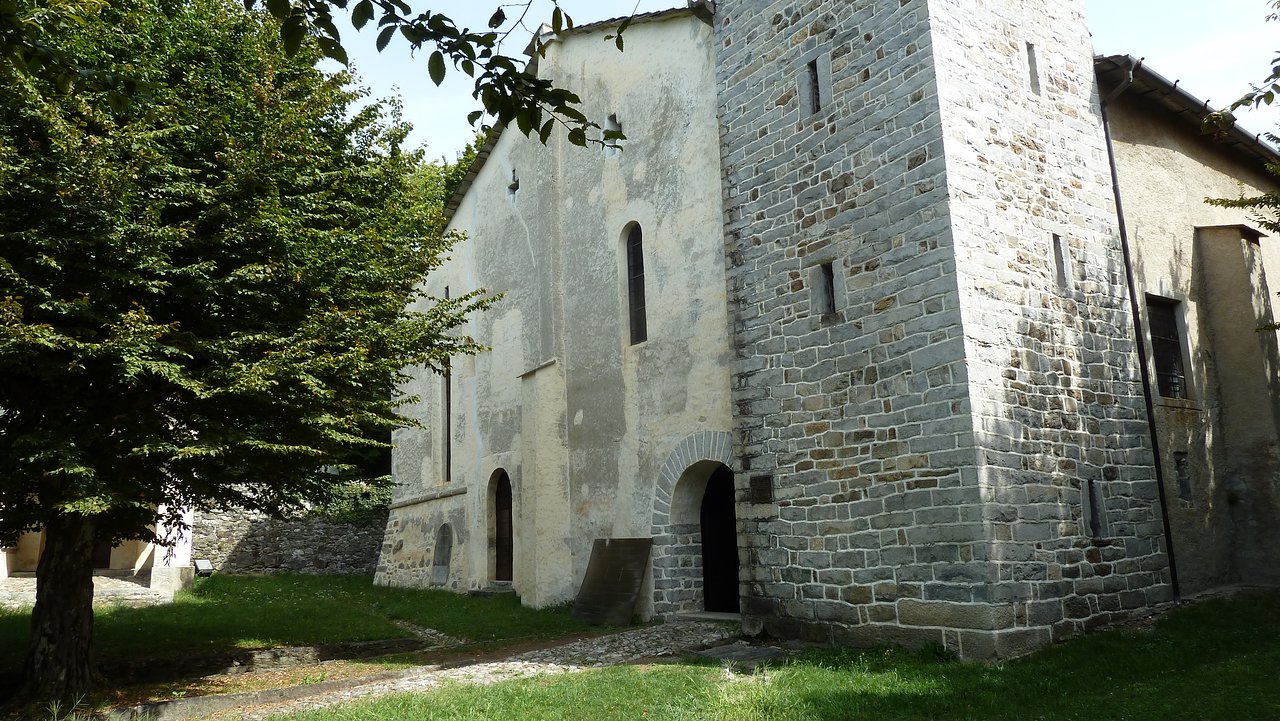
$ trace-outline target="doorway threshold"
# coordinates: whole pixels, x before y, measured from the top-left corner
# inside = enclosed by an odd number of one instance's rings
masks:
[[[682,621],[704,621],[727,622],[741,622],[742,618],[740,613],[736,612],[720,612],[695,611],[691,612],[680,612],[675,615],[675,620]]]

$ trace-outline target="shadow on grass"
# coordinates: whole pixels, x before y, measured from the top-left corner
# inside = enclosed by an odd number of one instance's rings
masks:
[[[234,653],[252,649],[361,643],[414,637],[407,624],[431,629],[482,646],[560,637],[593,630],[570,616],[567,608],[535,610],[522,607],[515,596],[470,597],[439,590],[374,587],[370,577],[287,575],[258,576],[216,576],[199,580],[193,590],[178,595],[173,604],[140,608],[108,606],[95,609],[95,657],[100,662],[180,658]],[[29,632],[29,611],[0,611],[0,672],[17,672]]]

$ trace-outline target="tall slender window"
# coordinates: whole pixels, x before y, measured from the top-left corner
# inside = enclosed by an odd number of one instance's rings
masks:
[[[1177,319],[1179,302],[1148,295],[1147,304],[1153,358],[1156,372],[1158,389],[1161,397],[1183,399],[1188,397],[1186,380],[1183,362],[1182,344]]]
[[[647,339],[645,304],[644,269],[642,239],[642,231],[639,224],[632,224],[627,234],[626,247],[630,333],[630,344],[639,344]]]
[[[451,366],[446,365],[442,378],[442,454],[442,479],[445,483],[449,483],[451,479],[451,453],[452,449],[451,406]],[[450,294],[447,285],[444,290],[444,298],[449,300]]]

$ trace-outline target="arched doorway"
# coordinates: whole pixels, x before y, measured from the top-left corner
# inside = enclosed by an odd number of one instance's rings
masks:
[[[505,470],[498,469],[496,482],[493,484],[494,492],[495,546],[495,564],[494,581],[513,581],[513,549],[512,489],[510,479]]]
[[[704,607],[707,612],[739,613],[739,564],[735,508],[734,472],[720,464],[707,481],[700,508]]]
[[[717,461],[703,460],[686,467],[674,485],[671,496],[669,522],[655,526],[654,574],[655,586],[655,613],[664,614],[710,611],[708,612],[739,613],[739,566],[735,498],[734,472],[727,466]]]

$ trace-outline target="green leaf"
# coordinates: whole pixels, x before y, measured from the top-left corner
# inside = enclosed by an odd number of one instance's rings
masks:
[[[318,37],[316,39],[323,55],[340,63],[345,66],[349,66],[349,61],[347,53],[341,43],[327,37]]]
[[[340,41],[340,34],[333,22],[330,15],[325,14],[321,14],[312,19],[312,26],[321,30],[326,35],[336,41]]]
[[[587,117],[581,112],[574,108],[568,107],[561,107],[556,109],[561,115],[570,120],[582,124],[587,124]]]
[[[620,24],[615,38],[614,39],[615,45],[618,51],[624,51],[624,43],[623,34],[629,27],[632,21],[632,17],[628,17]]]
[[[376,48],[380,53],[386,48],[389,43],[391,38],[397,29],[395,25],[387,25],[379,34],[376,40]]]
[[[553,9],[551,26],[554,33],[558,34],[562,32],[564,26],[563,19],[563,11],[557,6]]]
[[[468,124],[474,125],[483,115],[485,111],[479,110],[472,112],[468,114],[467,119]]]
[[[431,79],[436,86],[440,86],[445,77],[446,72],[443,54],[437,50],[430,56],[428,64],[428,69]]]
[[[489,20],[488,25],[489,28],[499,28],[506,20],[506,15],[503,9],[500,6],[494,13]]]
[[[290,15],[281,26],[280,34],[286,55],[291,57],[295,55],[300,48],[306,34],[306,28],[301,15]]]
[[[554,128],[554,118],[552,119],[548,119],[543,125],[539,132],[539,140],[544,146],[548,141],[549,137]]]
[[[374,16],[375,12],[372,0],[360,0],[353,9],[352,14],[352,24],[358,30],[363,28]]]
[[[580,147],[585,147],[587,143],[586,135],[584,129],[580,127],[575,127],[568,132],[567,137],[570,143]]]
[[[266,0],[266,6],[271,15],[281,22],[291,15],[292,9],[289,0]]]

